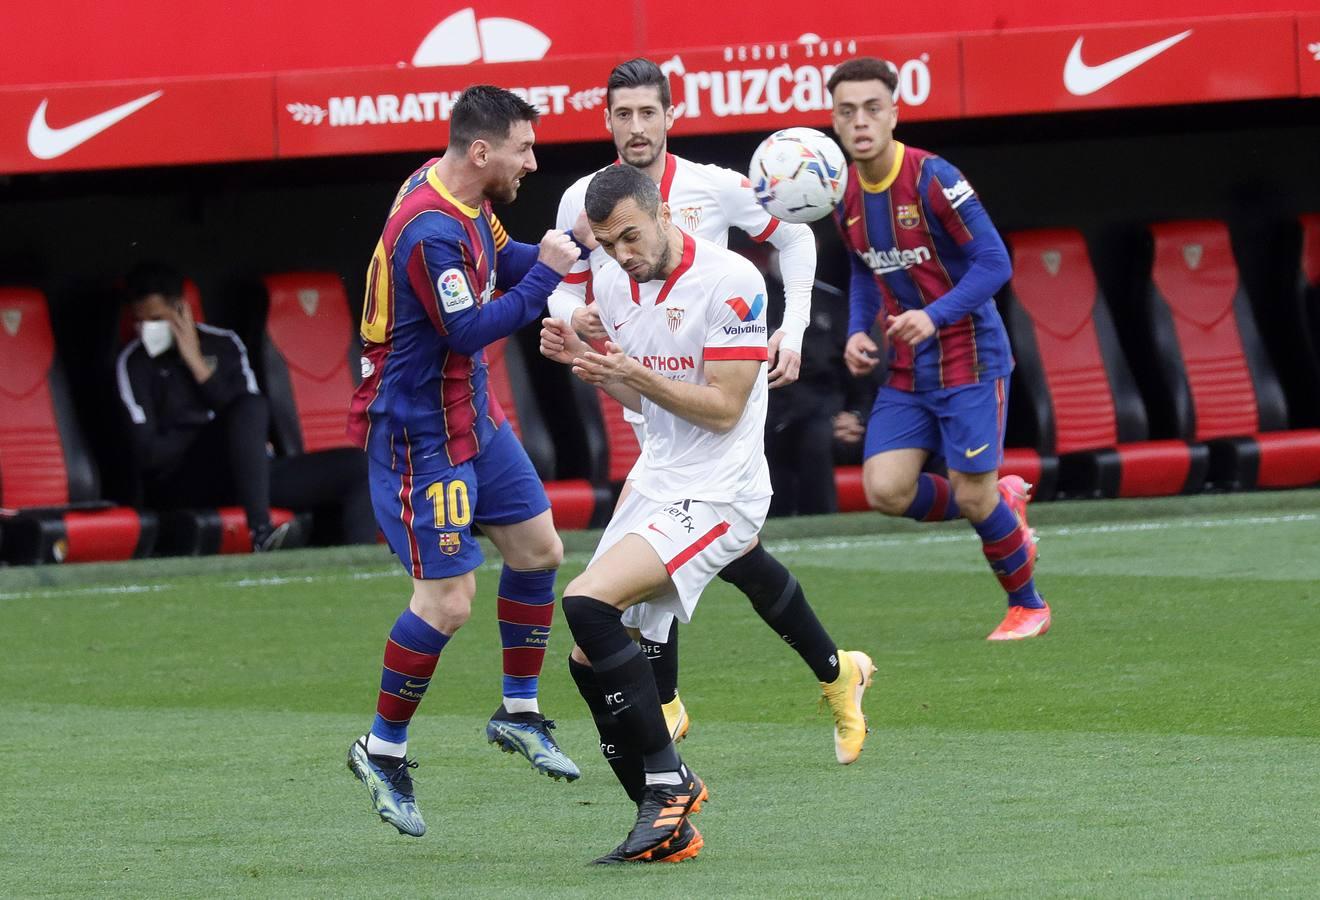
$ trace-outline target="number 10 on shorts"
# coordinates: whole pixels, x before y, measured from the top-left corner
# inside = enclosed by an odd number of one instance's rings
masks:
[[[435,524],[438,529],[454,527],[466,527],[471,522],[471,508],[466,484],[462,481],[435,482],[427,488],[426,495],[432,502],[434,510]]]

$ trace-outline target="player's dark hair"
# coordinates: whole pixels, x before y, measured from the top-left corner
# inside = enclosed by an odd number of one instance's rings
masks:
[[[465,89],[453,106],[450,123],[450,146],[464,150],[476,140],[501,141],[509,136],[512,126],[521,121],[536,123],[540,114],[535,107],[512,92],[492,85],[472,85]]]
[[[612,214],[620,202],[629,198],[633,199],[641,210],[654,216],[658,212],[660,201],[659,189],[655,182],[640,170],[630,165],[612,165],[597,173],[588,184],[585,200],[585,209],[588,219],[593,222],[602,222]]]
[[[179,300],[183,294],[184,279],[181,273],[165,263],[151,261],[137,263],[124,278],[124,298],[129,303],[137,303],[154,294],[159,294],[171,302]]]
[[[897,72],[892,63],[875,57],[855,57],[844,62],[833,71],[827,82],[827,87],[832,95],[838,83],[849,81],[864,81],[879,80],[889,88],[892,94],[896,95],[898,80]]]
[[[607,106],[612,108],[613,92],[617,89],[625,88],[654,87],[658,89],[662,108],[668,108],[672,103],[669,79],[656,63],[646,58],[636,58],[620,64],[613,69],[607,81]]]

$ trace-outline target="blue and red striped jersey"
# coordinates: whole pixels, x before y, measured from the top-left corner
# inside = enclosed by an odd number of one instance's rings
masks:
[[[966,178],[954,166],[935,154],[898,143],[894,166],[881,183],[866,183],[852,164],[845,195],[835,211],[836,222],[852,261],[849,334],[869,331],[882,307],[892,317],[906,310],[925,309],[938,331],[914,349],[902,342],[890,342],[888,384],[900,390],[923,391],[977,383],[1007,376],[1014,367],[1007,334],[992,297],[1011,275],[1011,262],[1002,240]]]
[[[362,321],[362,381],[354,394],[349,415],[348,433],[376,460],[402,472],[435,472],[474,458],[506,418],[496,399],[488,393],[484,346],[537,318],[561,276],[536,259],[537,247],[510,240],[486,200],[478,209],[458,201],[440,180],[433,159],[406,180],[397,195],[369,267]],[[497,281],[506,288],[502,297],[494,298]]]

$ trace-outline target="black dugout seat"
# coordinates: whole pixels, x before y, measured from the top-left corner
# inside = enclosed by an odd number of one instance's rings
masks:
[[[1157,348],[1159,387],[1172,408],[1179,432],[1188,438],[1211,444],[1210,481],[1218,487],[1235,488],[1303,486],[1320,482],[1320,429],[1289,430],[1285,396],[1259,336],[1248,297],[1232,253],[1227,227],[1219,221],[1186,221],[1152,225],[1153,263],[1144,298],[1144,312]]]
[[[65,374],[56,354],[45,297],[39,291],[23,288],[0,289],[0,442],[0,553],[7,562],[22,564],[116,560],[147,556],[155,544],[158,522],[156,516],[101,501],[99,479],[74,413]]]
[[[1058,455],[1059,493],[1068,496],[1117,497],[1161,496],[1202,490],[1210,457],[1207,448],[1178,440],[1151,440],[1147,414],[1130,369],[1122,353],[1108,306],[1098,286],[1083,236],[1076,229],[1022,231],[1009,236],[1014,258],[1014,274],[1006,292],[1005,312],[1017,363],[1010,401],[1028,422],[1036,447],[1048,457]]]

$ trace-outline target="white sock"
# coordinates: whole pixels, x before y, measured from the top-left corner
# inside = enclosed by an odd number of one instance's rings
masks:
[[[662,784],[665,785],[677,785],[681,784],[683,780],[679,771],[672,771],[670,772],[658,772],[654,773],[650,772],[645,773],[645,784],[650,785]]]
[[[503,704],[505,711],[511,714],[530,712],[533,713],[539,713],[539,704],[537,698],[512,698],[507,696],[503,698]]]
[[[393,757],[402,757],[406,756],[407,741],[399,743],[387,741],[373,734],[369,733],[367,737],[367,751],[369,755],[381,755]]]

